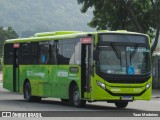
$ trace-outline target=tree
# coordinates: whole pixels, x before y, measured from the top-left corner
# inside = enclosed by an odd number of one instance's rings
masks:
[[[159,36],[160,28],[160,0],[77,0],[79,4],[82,4],[81,12],[84,13],[88,10],[89,7],[93,7],[94,8],[93,13],[94,17],[92,19],[89,23],[89,26],[99,29],[108,29],[112,30],[123,29],[130,31],[132,31],[149,34],[151,38],[154,38],[154,42],[151,48],[151,52],[152,54],[157,45]]]
[[[4,41],[8,39],[18,38],[19,37],[17,33],[14,31],[12,27],[5,28],[1,27],[0,28],[0,57],[1,59],[3,45]]]

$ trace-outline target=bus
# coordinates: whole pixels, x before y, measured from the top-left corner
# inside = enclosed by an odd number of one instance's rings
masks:
[[[117,108],[123,108],[127,107],[128,103],[137,100],[151,100],[152,85],[151,62],[150,39],[148,35],[139,33],[120,30],[114,31],[100,30],[102,31],[90,32],[66,31],[61,31],[38,33],[28,38],[22,38],[6,40],[4,45],[2,65],[3,63],[3,87],[12,92],[17,92],[23,94],[25,100],[29,102],[32,101],[39,101],[43,98],[51,97],[58,98],[63,102],[69,103],[76,107],[82,107],[88,102],[105,101],[109,103],[114,103]]]

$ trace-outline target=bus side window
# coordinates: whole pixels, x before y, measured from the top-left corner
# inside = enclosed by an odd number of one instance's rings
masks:
[[[58,43],[58,49],[57,58],[58,64],[63,64],[68,65],[71,58],[75,51],[75,44],[74,46],[75,42],[74,43],[75,39],[70,39],[68,40],[59,40]]]
[[[30,52],[29,57],[30,55],[29,59],[30,57],[32,61],[31,60],[31,64],[38,64],[38,42],[32,42],[31,44],[30,42],[30,47],[29,52],[30,50],[29,54]]]
[[[20,49],[20,61],[19,59],[20,63],[21,64],[38,64],[38,43],[36,42],[32,42],[34,43],[22,43]]]
[[[22,64],[30,64],[28,57],[29,59],[29,43],[22,43],[20,49],[20,58],[19,63]]]
[[[40,42],[39,45],[40,50],[39,63],[42,64],[47,64],[49,60],[49,43],[47,42]]]
[[[56,45],[54,41],[50,41],[49,44],[49,57],[48,64],[57,64],[56,51]]]
[[[75,41],[75,43],[74,50],[75,50],[70,60],[69,64],[75,64],[80,65],[81,63],[81,43],[79,38],[78,37]]]

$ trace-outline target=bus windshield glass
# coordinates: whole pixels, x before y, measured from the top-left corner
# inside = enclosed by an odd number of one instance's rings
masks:
[[[109,74],[114,74],[133,75],[142,75],[146,74],[150,72],[150,51],[149,47],[146,43],[142,43],[145,41],[140,41],[137,43],[133,42],[126,42],[124,39],[121,43],[121,41],[118,41],[118,37],[115,43],[115,41],[113,42],[105,40],[105,42],[100,41],[100,43],[98,46],[98,67],[101,72]],[[138,38],[139,37],[135,38],[138,39]]]

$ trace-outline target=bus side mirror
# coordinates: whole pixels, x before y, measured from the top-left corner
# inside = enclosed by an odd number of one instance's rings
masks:
[[[93,52],[93,60],[96,60],[97,56],[97,51],[95,49]]]

